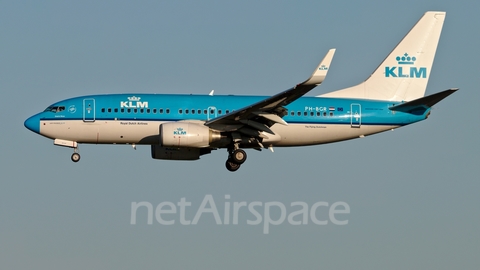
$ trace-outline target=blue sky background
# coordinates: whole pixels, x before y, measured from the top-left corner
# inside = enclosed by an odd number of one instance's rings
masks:
[[[480,4],[473,1],[406,1],[16,1],[0,1],[0,90],[2,95],[0,161],[0,269],[302,269],[478,269],[480,244],[479,178],[480,173],[478,63]],[[25,129],[22,121],[56,101],[76,96],[101,93],[183,93],[204,94],[215,88],[216,94],[274,95],[307,78],[329,48],[338,48],[326,81],[308,95],[316,95],[357,84],[367,77],[427,10],[448,11],[429,84],[427,95],[456,86],[461,90],[437,105],[427,121],[371,137],[328,145],[257,152],[248,150],[249,159],[237,173],[230,173],[224,167],[226,150],[217,151],[194,163],[151,160],[149,147],[81,145],[82,160],[77,165],[70,161],[71,149],[52,146],[52,142]],[[290,225],[286,223],[271,228],[268,235],[262,234],[262,226],[246,226],[247,215],[242,216],[239,225],[216,225],[210,215],[203,216],[197,226],[146,224],[146,215],[139,212],[138,225],[130,225],[130,202],[147,201],[155,205],[164,201],[178,202],[183,196],[197,208],[206,194],[212,194],[220,211],[227,193],[233,201],[290,202],[345,201],[352,209],[347,226]],[[196,210],[190,210],[186,215],[192,218]]]

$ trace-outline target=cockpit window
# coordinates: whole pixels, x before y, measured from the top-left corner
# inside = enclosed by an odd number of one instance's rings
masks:
[[[65,110],[65,106],[50,106],[43,111],[45,112],[53,112],[55,113],[60,112]]]

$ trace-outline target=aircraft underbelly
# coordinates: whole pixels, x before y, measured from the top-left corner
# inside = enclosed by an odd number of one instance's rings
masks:
[[[287,126],[275,125],[271,128],[274,132],[281,135],[281,140],[273,145],[278,146],[300,146],[307,145],[322,144],[345,140],[357,138],[385,131],[396,128],[398,126],[386,125],[363,125],[358,128],[352,128],[351,125],[339,124],[307,124],[291,124]]]
[[[159,144],[159,127],[162,122],[156,121],[123,121],[119,120],[111,121],[105,121],[97,120],[94,122],[84,122],[81,120],[57,121],[43,121],[41,124],[41,134],[52,139],[61,139],[73,141],[80,143],[109,144]],[[281,138],[277,138],[269,144],[282,147],[322,144],[351,139],[369,135],[396,128],[398,126],[386,125],[363,125],[358,128],[352,128],[351,125],[339,124],[317,124],[303,123],[305,124],[273,125],[272,130]]]
[[[158,144],[159,127],[162,122],[154,121],[107,121],[97,120],[94,122],[85,122],[81,120],[70,120],[68,121],[44,121],[41,125],[40,131],[42,135],[54,139],[61,139],[73,141],[80,143],[111,144],[130,144],[134,143],[139,144]]]

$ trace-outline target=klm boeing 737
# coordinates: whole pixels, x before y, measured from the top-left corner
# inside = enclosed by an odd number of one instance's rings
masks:
[[[172,160],[196,160],[216,149],[225,148],[228,152],[226,166],[229,171],[236,171],[245,162],[247,155],[243,149],[250,148],[258,150],[280,147],[305,146],[329,143],[352,139],[394,129],[426,119],[430,114],[432,106],[457,90],[451,89],[428,96],[424,96],[446,13],[429,11],[423,16],[366,81],[352,87],[318,96],[304,97],[304,95],[324,81],[335,51],[331,48],[309,79],[285,91],[270,97],[260,96],[204,95],[152,94],[116,94],[81,96],[57,102],[49,106],[43,111],[27,119],[24,124],[30,130],[53,140],[55,145],[73,148],[72,161],[79,162],[78,145],[82,143],[93,144],[113,144],[150,145],[152,158]]]

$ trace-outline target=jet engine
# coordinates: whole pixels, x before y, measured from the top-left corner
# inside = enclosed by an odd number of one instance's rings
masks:
[[[222,139],[220,132],[212,130],[206,126],[194,123],[182,122],[174,122],[170,123],[160,124],[160,145],[164,147],[180,147],[203,148],[211,146],[212,143],[219,141]]]

